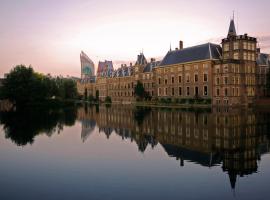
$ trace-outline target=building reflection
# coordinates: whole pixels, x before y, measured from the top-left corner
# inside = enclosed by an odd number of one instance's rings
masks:
[[[179,160],[179,165],[184,166],[186,161],[194,162],[206,167],[211,167],[217,165],[221,165],[224,172],[228,173],[231,187],[235,188],[237,178],[257,172],[258,166],[258,162],[262,154],[269,152],[269,139],[270,121],[269,117],[270,113],[262,110],[217,108],[210,110],[165,109],[157,108],[148,109],[129,106],[114,105],[113,107],[107,108],[108,107],[90,108],[86,109],[82,108],[78,110],[78,117],[82,122],[84,130],[86,121],[95,122],[100,132],[105,133],[108,139],[113,131],[124,140],[129,140],[136,143],[139,151],[144,152],[148,145],[153,148],[159,143],[164,149],[169,156]],[[84,138],[82,130],[82,138]]]

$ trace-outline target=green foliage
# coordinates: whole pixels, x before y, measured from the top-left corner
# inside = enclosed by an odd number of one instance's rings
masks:
[[[137,81],[137,83],[134,89],[134,94],[141,99],[144,97],[145,97],[145,93],[146,93],[142,83],[139,81]]]
[[[96,100],[98,103],[99,99],[99,90],[96,90]]]
[[[112,103],[111,97],[110,96],[106,96],[105,101],[105,103]]]
[[[94,102],[95,100],[94,96],[91,94],[88,96],[88,101],[90,102]]]
[[[44,132],[49,136],[55,132],[59,132],[58,133],[62,130],[64,125],[70,126],[74,125],[77,115],[77,111],[75,107],[71,107],[67,109],[52,109],[45,107],[39,107],[34,109],[30,108],[18,110],[14,112],[0,112],[0,121],[3,126],[3,129],[5,133],[5,137],[9,139],[19,146],[24,146],[28,144],[32,144],[34,142],[34,138],[39,134]]]
[[[19,106],[28,104],[32,104],[36,102],[42,102],[52,98],[67,99],[72,99],[77,98],[77,92],[76,83],[72,80],[58,77],[53,79],[50,75],[45,76],[45,75],[34,72],[33,67],[26,67],[23,65],[19,65],[12,69],[7,76],[3,81],[3,85],[1,89],[2,93],[2,98],[8,99],[12,102]]]

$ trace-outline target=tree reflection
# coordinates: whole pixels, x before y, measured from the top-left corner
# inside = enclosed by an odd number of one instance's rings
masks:
[[[23,146],[29,143],[32,144],[34,141],[35,136],[39,134],[44,133],[50,136],[55,132],[60,133],[64,125],[70,126],[74,125],[76,118],[76,108],[70,108],[68,109],[55,109],[51,110],[45,109],[30,109],[11,112],[4,112],[0,113],[0,121],[4,128],[5,133],[5,137],[12,140],[16,144],[19,146]]]

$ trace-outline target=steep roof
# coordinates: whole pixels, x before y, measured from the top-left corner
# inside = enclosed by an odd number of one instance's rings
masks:
[[[257,59],[257,64],[260,65],[269,65],[270,61],[270,57],[269,54],[261,53],[259,53]]]
[[[143,65],[147,64],[147,61],[143,53],[141,53],[137,56],[137,60],[135,65]]]
[[[220,58],[222,51],[220,45],[210,43],[206,43],[206,44],[199,45],[187,48],[181,49],[182,50],[169,51],[163,59],[160,64],[160,66],[162,66],[176,64],[189,62],[193,62],[201,60],[214,59],[220,59]]]
[[[160,61],[153,61],[155,62],[151,62],[146,65],[143,70],[143,72],[151,72],[152,71],[154,67],[158,66],[160,63]]]
[[[230,22],[230,24],[227,37],[232,36],[236,36],[237,35],[236,32],[234,20],[232,19]]]

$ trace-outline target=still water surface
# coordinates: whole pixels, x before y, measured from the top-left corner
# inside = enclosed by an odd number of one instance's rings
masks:
[[[57,110],[52,111],[44,110],[36,110],[13,113],[0,113],[0,199],[168,199],[270,199],[270,156],[269,152],[270,124],[270,112],[259,110],[231,110],[225,109],[195,110],[135,108],[130,106],[114,106],[109,108],[103,107],[82,107],[77,109]]]

